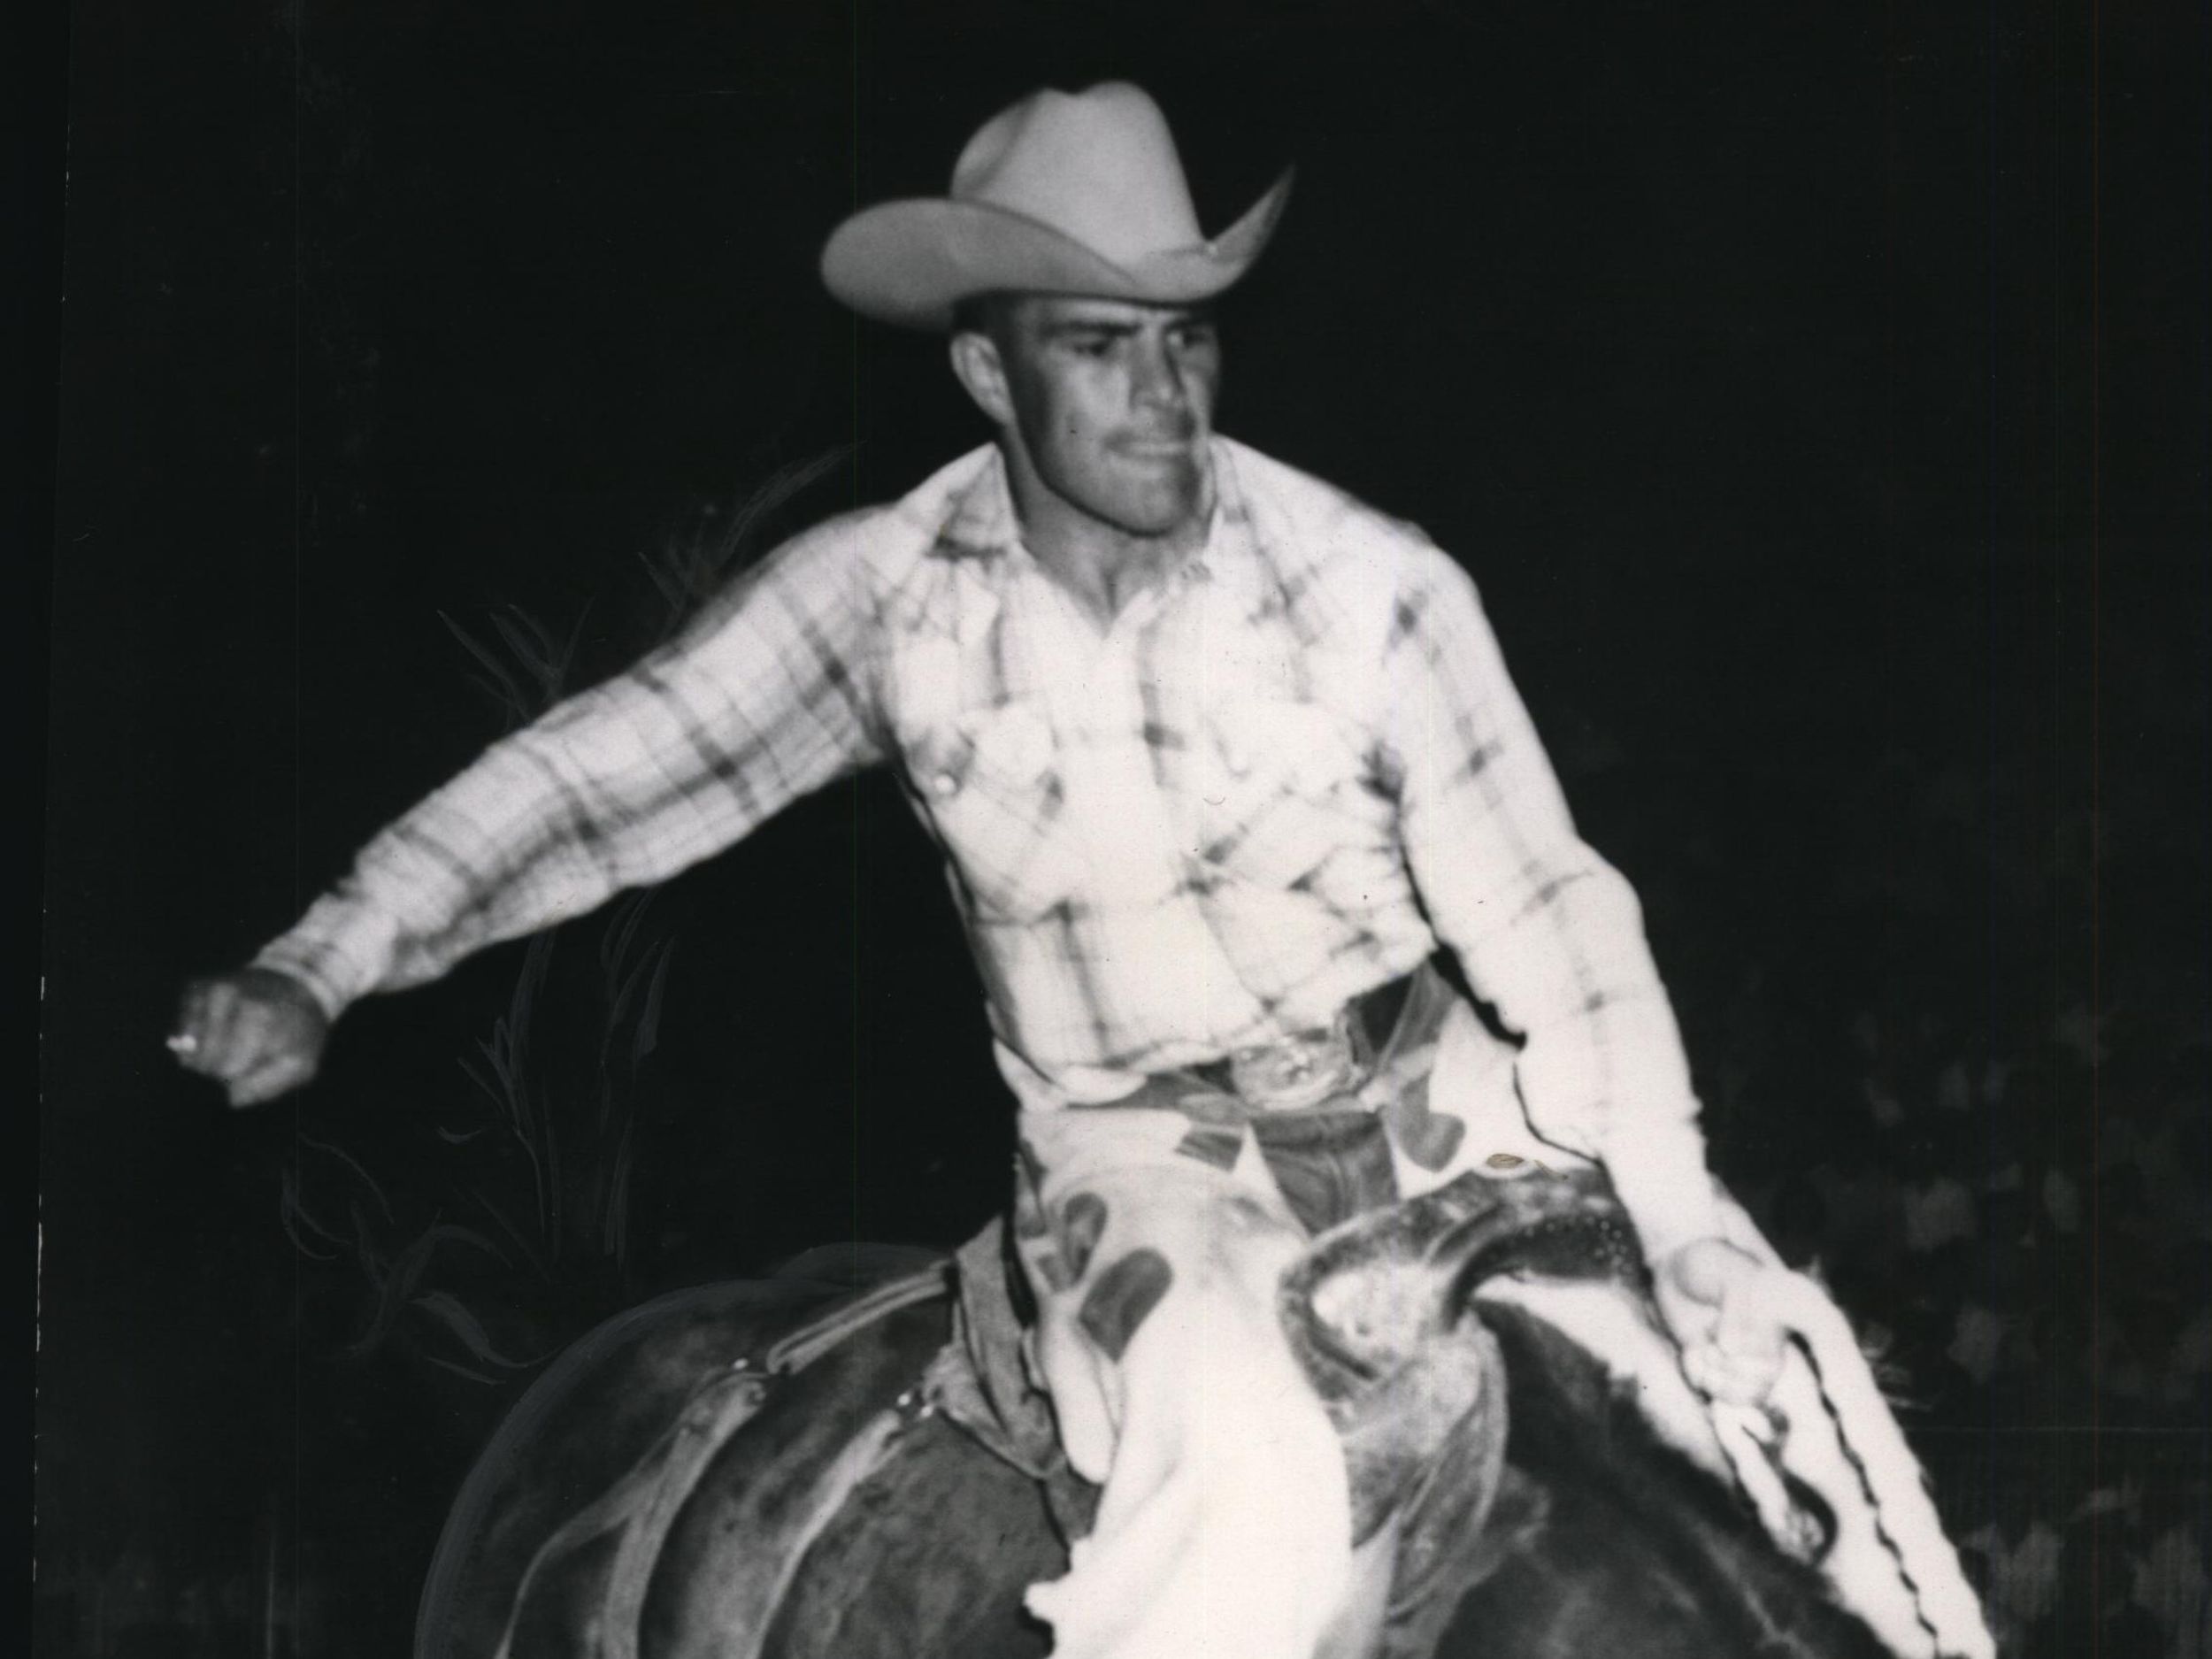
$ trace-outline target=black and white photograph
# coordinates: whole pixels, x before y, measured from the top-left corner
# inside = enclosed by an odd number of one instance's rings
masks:
[[[54,35],[50,281],[31,284],[34,618],[43,611],[38,949],[31,1642],[37,1659],[2212,1659],[2212,17],[2201,7],[1500,6],[1446,0],[759,4],[757,0],[306,0],[213,9],[74,0]]]

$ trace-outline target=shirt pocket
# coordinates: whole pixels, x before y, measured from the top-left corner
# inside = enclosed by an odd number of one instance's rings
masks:
[[[1232,877],[1282,890],[1305,884],[1338,852],[1361,833],[1356,805],[1363,770],[1359,733],[1348,721],[1315,702],[1276,698],[1241,698],[1225,701],[1206,716],[1199,751],[1199,859]]]
[[[921,806],[980,920],[1033,921],[1061,905],[1077,891],[1083,870],[1065,820],[1066,792],[1050,718],[1035,700],[1021,700],[963,712],[902,735],[909,772]]]

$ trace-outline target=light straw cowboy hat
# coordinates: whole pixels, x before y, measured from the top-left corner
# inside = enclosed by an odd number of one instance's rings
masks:
[[[1203,237],[1166,119],[1149,95],[1128,82],[1107,82],[1072,95],[1046,88],[1024,98],[987,122],[968,143],[956,164],[949,198],[898,200],[865,209],[840,225],[825,247],[820,268],[830,292],[855,311],[888,323],[941,331],[950,327],[957,301],[990,291],[1043,292],[1167,303],[1194,303],[1220,293],[1243,276],[1267,242],[1286,198],[1292,175],[1286,171],[1257,203],[1217,237]]]

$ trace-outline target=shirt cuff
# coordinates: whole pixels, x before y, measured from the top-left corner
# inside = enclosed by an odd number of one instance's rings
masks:
[[[329,1019],[334,1022],[354,1002],[377,988],[390,955],[391,926],[367,907],[335,892],[319,901],[294,929],[263,948],[250,965],[284,974],[307,989]]]
[[[276,972],[296,982],[307,992],[328,1020],[334,1023],[353,999],[344,995],[335,985],[311,968],[301,956],[285,949],[280,941],[257,954],[249,964],[253,968]]]
[[[1703,1138],[1693,1125],[1685,1124],[1657,1134],[1648,1128],[1623,1138],[1627,1144],[1609,1148],[1604,1162],[1614,1190],[1636,1227],[1647,1263],[1656,1264],[1675,1250],[1699,1239],[1721,1235],[1724,1229],[1715,1181],[1706,1166]]]

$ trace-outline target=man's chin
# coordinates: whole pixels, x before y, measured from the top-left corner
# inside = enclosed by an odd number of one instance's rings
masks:
[[[1187,533],[1205,513],[1210,500],[1205,470],[1194,457],[1181,465],[1112,466],[1057,486],[1047,484],[1060,499],[1095,522],[1137,539],[1160,539]]]
[[[1122,528],[1131,534],[1149,537],[1165,537],[1185,530],[1205,511],[1206,493],[1202,471],[1194,463],[1163,471],[1163,475],[1145,488],[1126,491],[1117,516]]]

